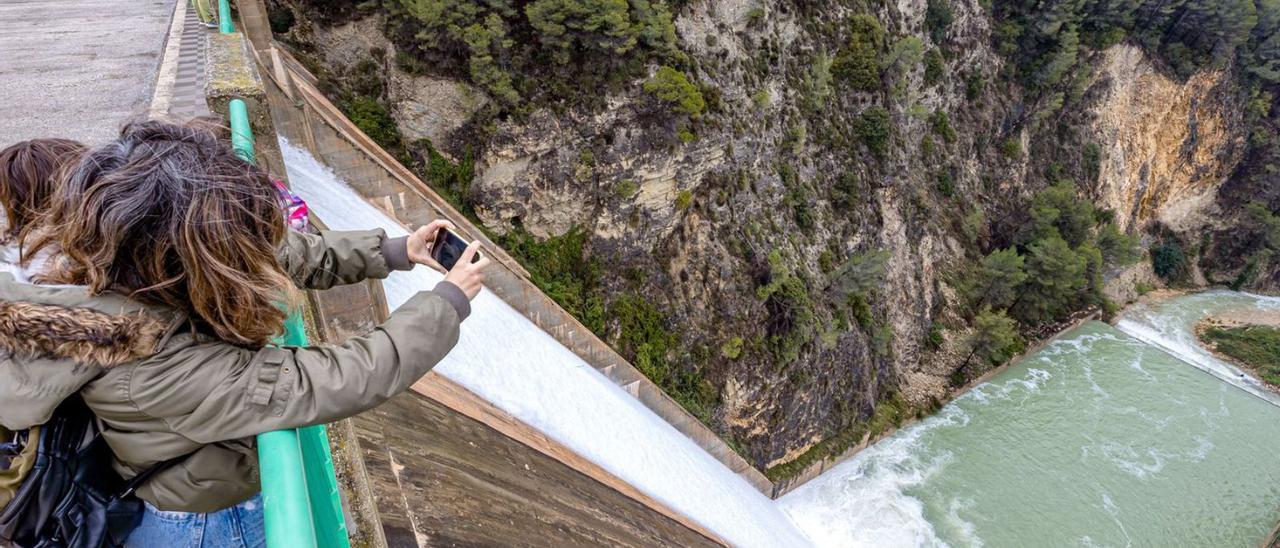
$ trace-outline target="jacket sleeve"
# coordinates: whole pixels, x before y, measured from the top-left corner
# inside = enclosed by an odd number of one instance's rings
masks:
[[[444,281],[435,290],[420,292],[395,311],[387,321],[366,335],[352,338],[337,346],[266,348],[255,351],[221,343],[197,345],[160,358],[161,363],[137,365],[129,381],[129,398],[143,414],[163,420],[171,430],[201,444],[253,436],[264,432],[332,422],[373,408],[410,387],[448,354],[459,338],[459,313],[442,292],[460,290]],[[187,362],[188,367],[174,367],[175,363]]]
[[[290,230],[276,255],[286,271],[298,286],[307,289],[327,289],[335,286],[359,282],[369,278],[386,278],[393,270],[411,270],[413,266],[408,257],[406,237],[388,238],[382,229],[361,231],[323,231],[318,234],[309,234]]]

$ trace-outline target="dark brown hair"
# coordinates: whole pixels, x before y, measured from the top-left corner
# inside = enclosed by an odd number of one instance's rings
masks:
[[[67,167],[80,160],[86,150],[85,146],[73,140],[49,138],[24,141],[13,145],[0,151],[0,209],[6,218],[7,226],[0,225],[0,242],[17,237],[35,218],[46,211],[56,188]]]
[[[24,262],[49,246],[61,252],[63,259],[37,281],[85,285],[94,293],[112,289],[141,301],[180,309],[212,329],[224,341],[247,346],[263,346],[281,329],[285,314],[276,302],[293,298],[292,284],[277,260],[276,250],[287,232],[278,192],[267,173],[241,160],[207,125],[150,121],[127,124],[116,141],[90,152],[67,176],[40,228],[21,237],[30,244],[23,251]]]

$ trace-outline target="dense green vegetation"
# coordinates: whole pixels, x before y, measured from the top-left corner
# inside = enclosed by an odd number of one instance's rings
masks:
[[[967,300],[973,319],[974,331],[967,342],[970,352],[954,382],[964,382],[976,357],[979,364],[998,364],[1020,351],[1022,345],[1017,324],[1030,328],[1062,321],[1081,308],[1100,307],[1106,312],[1111,306],[1102,293],[1102,277],[1104,268],[1123,266],[1134,262],[1142,256],[1136,237],[1119,232],[1107,213],[1096,210],[1091,203],[1077,196],[1074,186],[1069,181],[1056,184],[1036,194],[1013,240],[1013,246],[992,251],[962,273],[958,282],[959,293]]]
[[[701,116],[706,108],[706,104],[703,96],[699,89],[688,80],[685,74],[669,66],[661,66],[654,76],[644,84],[643,89],[660,101],[668,105],[671,110],[677,113],[683,114],[695,119]]]
[[[599,290],[601,267],[598,260],[584,256],[584,249],[589,233],[579,228],[575,228],[563,235],[540,240],[519,228],[497,238],[496,243],[519,260],[528,271],[533,282],[545,293],[582,322],[588,329],[601,334],[604,328],[604,306]]]
[[[490,0],[482,3],[465,0],[385,0],[382,4],[390,15],[390,34],[403,51],[404,68],[463,74],[509,109],[517,108],[531,100],[569,102],[598,100],[603,94],[581,92],[585,89],[619,85],[627,78],[642,72],[647,60],[677,58],[675,31],[670,10],[662,0]]]
[[[848,43],[838,54],[831,67],[832,73],[839,81],[857,91],[877,91],[880,86],[881,51],[884,46],[885,32],[879,21],[872,15],[856,15],[849,19],[850,38]]]
[[[1202,332],[1201,337],[1207,342],[1215,346],[1217,350],[1255,370],[1262,379],[1274,386],[1280,387],[1280,329],[1266,326],[1251,325],[1235,327],[1210,327]]]
[[[710,414],[719,399],[719,393],[713,385],[704,379],[700,371],[681,367],[674,359],[686,351],[682,338],[668,327],[667,314],[641,294],[623,294],[609,305],[609,317],[618,324],[620,335],[617,341],[617,347],[637,369],[695,416],[705,422],[710,420]]]

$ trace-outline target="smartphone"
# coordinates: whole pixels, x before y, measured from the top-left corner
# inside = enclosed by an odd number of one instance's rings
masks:
[[[452,270],[466,249],[469,243],[447,227],[441,227],[435,238],[431,252],[432,258],[440,264],[446,271]],[[471,262],[478,262],[481,258],[481,254],[478,250]]]

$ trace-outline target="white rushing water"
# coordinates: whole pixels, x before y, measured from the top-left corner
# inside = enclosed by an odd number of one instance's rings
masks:
[[[803,546],[810,543],[769,499],[593,368],[487,290],[474,299],[472,315],[463,323],[459,345],[434,369],[648,494],[736,545],[770,547]],[[391,237],[408,234],[401,225],[368,203],[309,154],[281,137],[280,143],[292,188],[329,227],[336,230],[383,228]],[[395,272],[383,283],[389,307],[394,310],[419,291],[432,288],[443,276],[429,268],[419,267],[410,272]]]
[[[1280,310],[1280,298],[1221,290],[1211,290],[1174,299],[1133,305],[1122,313],[1115,326],[1129,336],[1161,349],[1221,380],[1280,407],[1280,395],[1267,389],[1261,381],[1214,355],[1201,344],[1195,332],[1196,323],[1215,312],[1244,307],[1257,307],[1263,309]]]

